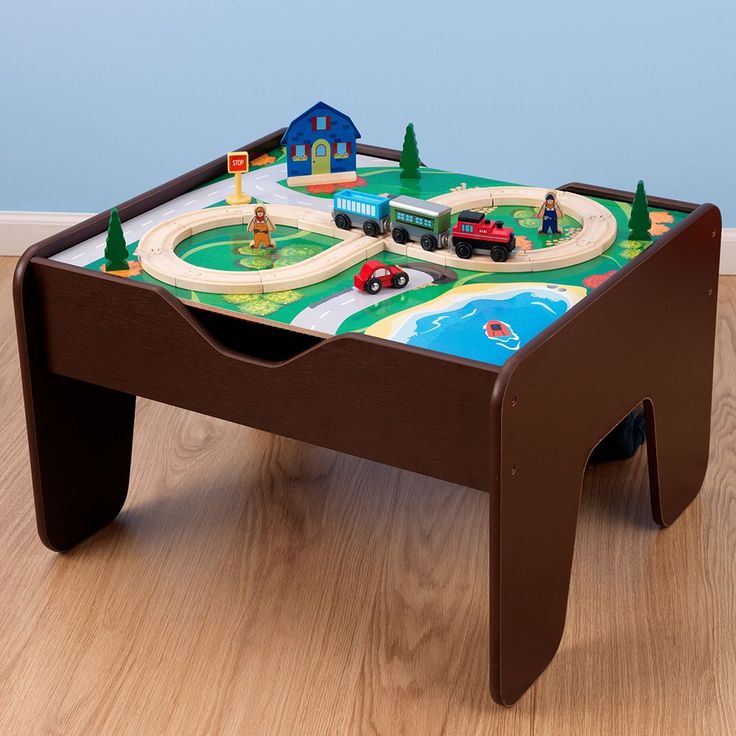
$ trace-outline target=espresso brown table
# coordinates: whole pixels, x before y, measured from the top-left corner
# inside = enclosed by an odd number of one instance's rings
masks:
[[[140,396],[474,488],[489,494],[491,691],[495,701],[510,706],[525,692],[553,658],[563,633],[582,479],[588,459],[596,444],[636,406],[644,404],[653,517],[661,527],[671,524],[697,495],[707,467],[721,221],[717,207],[650,198],[652,206],[689,211],[690,215],[509,359],[502,368],[353,333],[328,338],[283,326],[222,314],[180,301],[164,289],[49,260],[51,256],[107,229],[108,211],[29,248],[16,267],[14,293],[38,532],[45,546],[66,551],[113,520],[123,506],[128,489],[136,396]],[[119,206],[123,222],[190,190],[227,171],[224,157]],[[360,410],[361,397],[377,396],[403,408],[387,422],[381,413]],[[571,183],[559,189],[630,202],[632,194]],[[271,149],[282,130],[243,147],[253,156]],[[396,159],[396,152],[360,145],[359,152]],[[242,394],[243,384],[258,385],[261,391]],[[453,402],[426,401],[427,396],[450,396]]]

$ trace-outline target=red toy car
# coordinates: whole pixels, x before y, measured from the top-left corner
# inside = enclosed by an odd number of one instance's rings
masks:
[[[380,292],[383,287],[391,287],[399,289],[404,288],[407,284],[409,280],[408,274],[397,266],[389,265],[383,263],[377,260],[369,260],[364,263],[360,270],[354,277],[354,286],[358,289],[363,290],[370,294],[376,294]]]
[[[480,212],[467,210],[460,213],[457,221],[452,230],[452,242],[457,256],[464,259],[468,259],[472,256],[474,249],[481,249],[490,251],[490,257],[495,262],[505,262],[516,246],[516,241],[513,229],[504,226],[502,221],[492,221]]]

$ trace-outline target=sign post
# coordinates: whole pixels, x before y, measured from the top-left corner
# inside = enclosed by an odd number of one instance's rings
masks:
[[[247,151],[236,151],[227,153],[227,172],[234,175],[235,190],[233,195],[228,195],[226,200],[230,205],[247,204],[252,201],[252,196],[242,193],[242,174],[248,172],[249,168],[249,155]]]

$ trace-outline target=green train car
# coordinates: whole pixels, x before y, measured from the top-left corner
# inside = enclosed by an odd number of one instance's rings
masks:
[[[390,200],[390,218],[391,234],[394,241],[402,245],[410,240],[418,242],[424,250],[428,251],[448,247],[450,241],[451,211],[450,207],[412,197],[401,195]]]

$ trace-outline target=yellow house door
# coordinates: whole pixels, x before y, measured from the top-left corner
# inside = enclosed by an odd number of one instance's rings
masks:
[[[311,171],[312,175],[327,174],[331,173],[331,148],[329,143],[323,139],[318,139],[313,143],[311,148],[312,158],[312,162]]]

